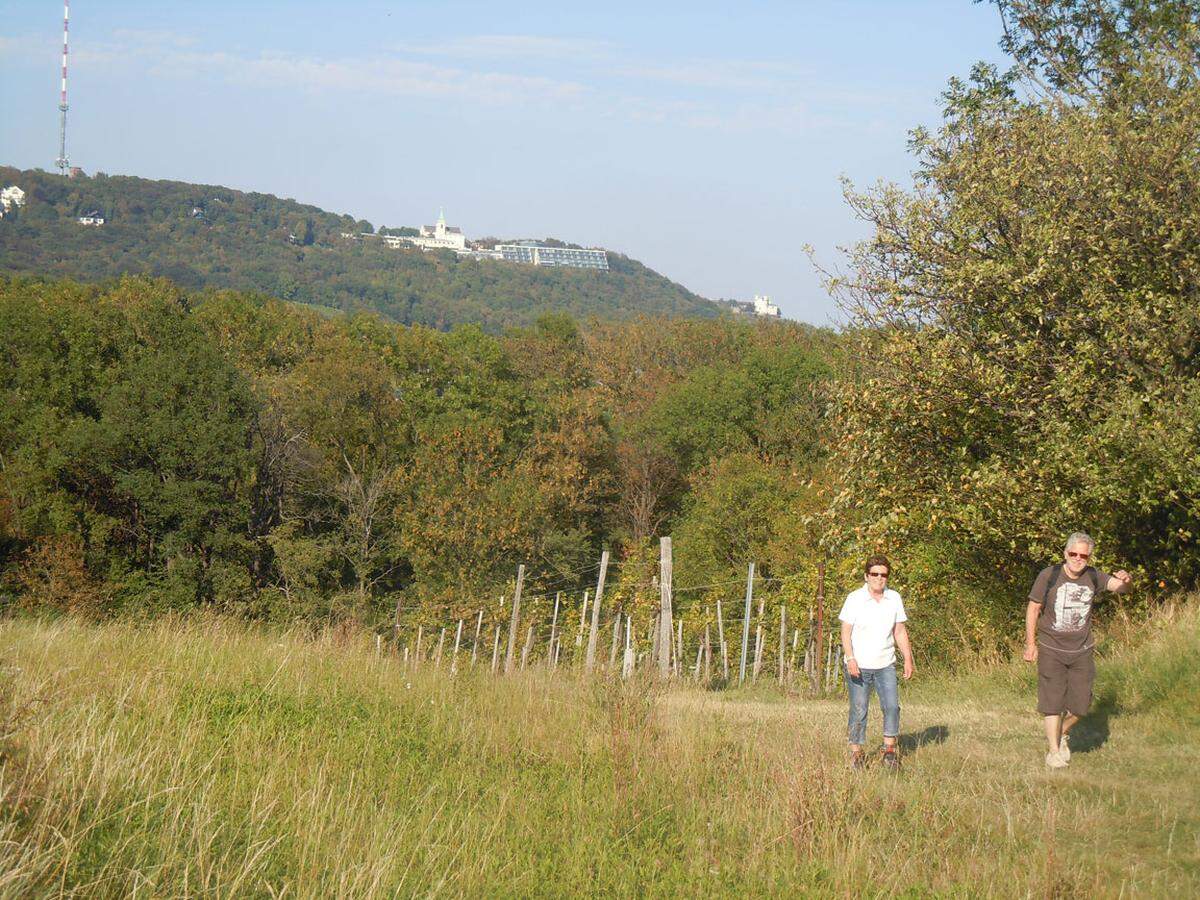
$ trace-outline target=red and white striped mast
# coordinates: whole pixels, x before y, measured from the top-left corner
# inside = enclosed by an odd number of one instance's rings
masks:
[[[55,164],[63,176],[69,175],[70,165],[66,152],[66,124],[68,107],[67,96],[68,25],[69,19],[69,0],[64,0],[64,13],[61,94],[59,109],[61,113],[60,126],[60,152]]]

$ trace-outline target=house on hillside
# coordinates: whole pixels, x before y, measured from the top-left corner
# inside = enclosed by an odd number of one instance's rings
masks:
[[[90,226],[103,226],[106,220],[102,214],[98,211],[92,211],[82,216],[78,217],[77,222],[80,224]]]
[[[0,192],[0,218],[12,211],[16,210],[25,205],[25,199],[26,195],[24,191],[16,185],[12,185],[4,188]]]
[[[779,307],[772,303],[768,295],[755,295],[752,301],[727,300],[721,301],[729,306],[734,313],[770,318],[781,318],[781,311]]]

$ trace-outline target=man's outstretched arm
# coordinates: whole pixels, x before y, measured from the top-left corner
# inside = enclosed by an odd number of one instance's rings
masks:
[[[1107,590],[1119,594],[1127,592],[1130,588],[1132,579],[1128,572],[1124,570],[1118,570],[1109,577],[1106,587]]]

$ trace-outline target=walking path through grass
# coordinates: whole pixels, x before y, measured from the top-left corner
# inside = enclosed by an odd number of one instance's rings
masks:
[[[0,895],[424,896],[1194,896],[1200,892],[1200,781],[1191,758],[1198,738],[1200,616],[1194,603],[1143,627],[1135,643],[1101,661],[1096,713],[1077,728],[1070,769],[1051,773],[1043,767],[1031,669],[1017,663],[956,675],[919,676],[902,694],[904,771],[849,773],[844,758],[845,700],[784,697],[769,686],[725,693],[527,673],[499,681],[480,673],[405,673],[395,658],[376,658],[368,640],[309,639],[217,620],[105,625],[11,621],[0,624],[5,739],[0,774]],[[879,739],[878,708],[872,710],[870,741]]]

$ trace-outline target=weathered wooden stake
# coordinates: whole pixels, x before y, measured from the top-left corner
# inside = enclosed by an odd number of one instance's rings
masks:
[[[375,634],[375,649],[376,657],[379,658],[381,654],[381,648],[382,636],[379,634]]]
[[[706,683],[711,682],[712,672],[712,651],[710,626],[706,623],[704,640],[705,660],[704,678]]]
[[[719,597],[716,603],[717,617],[718,638],[722,660],[722,667],[723,677],[728,683],[729,675],[729,667],[728,650],[725,638],[722,607]]]
[[[595,664],[596,648],[598,635],[599,619],[609,558],[609,552],[606,548],[602,553],[595,596],[592,603],[591,622],[588,640],[585,667],[585,671],[590,673],[593,669]]]
[[[437,647],[435,661],[435,668],[440,668],[440,664],[442,657],[443,650],[445,639],[446,628],[443,626],[440,631],[439,640]]]
[[[755,631],[755,642],[754,657],[752,673],[752,683],[755,683],[761,671],[762,663],[764,636],[763,625],[757,624]]]
[[[627,679],[633,674],[635,662],[634,651],[632,645],[632,632],[631,619],[627,614],[626,618],[625,641],[625,647],[622,673],[622,677]]]
[[[613,623],[613,629],[608,668],[610,672],[614,670],[616,662],[619,643],[621,613],[619,612],[614,616]]]
[[[498,668],[499,652],[500,626],[497,624],[494,628],[494,643],[491,670],[492,674],[496,673]]]
[[[830,678],[833,644],[833,636],[831,631],[828,637],[825,667],[825,685],[826,691],[830,690]]]
[[[451,674],[457,673],[457,661],[463,628],[464,620],[460,618],[458,623],[451,666]]]
[[[476,663],[478,651],[478,646],[481,633],[483,611],[481,608],[478,613],[472,652],[471,664],[473,668]]]
[[[561,592],[557,592],[555,598],[555,602],[549,641],[547,661],[549,668],[553,669],[555,665],[555,647],[557,639],[557,625],[559,610],[561,599]]]
[[[524,564],[520,564],[518,569],[518,573],[508,633],[507,648],[505,663],[505,674],[510,674],[513,670],[515,659],[515,643],[520,612],[520,604],[525,568]]]
[[[414,667],[418,665],[422,660],[423,625],[419,625],[416,646],[414,656]]]
[[[660,610],[658,648],[659,677],[664,680],[670,676],[674,631],[672,619],[672,543],[670,536],[660,538]]]
[[[526,666],[532,648],[534,632],[534,627],[532,624],[528,627],[527,638],[521,655],[520,668],[523,670]]]
[[[682,616],[676,620],[676,627],[677,631],[675,643],[675,666],[674,673],[676,677],[682,677],[684,661],[683,628]]]
[[[763,656],[765,648],[765,636],[763,624],[765,599],[760,599],[756,624],[756,634],[752,681],[756,682],[761,672]]]
[[[583,637],[588,621],[587,617],[588,611],[588,589],[584,593],[575,645],[576,646],[575,663],[577,666],[583,662],[584,649],[583,644]]]
[[[746,675],[747,656],[749,647],[750,622],[753,586],[754,563],[750,562],[748,572],[744,613],[742,643],[739,677],[739,684],[743,683]]]
[[[824,557],[818,565],[816,629],[813,658],[814,668],[811,676],[811,686],[814,692],[820,685],[816,672],[816,668],[819,664],[820,652],[824,645],[824,596],[825,562]]]
[[[780,611],[780,624],[778,648],[778,683],[782,686],[785,680],[785,661],[786,639],[786,605],[781,602]]]

